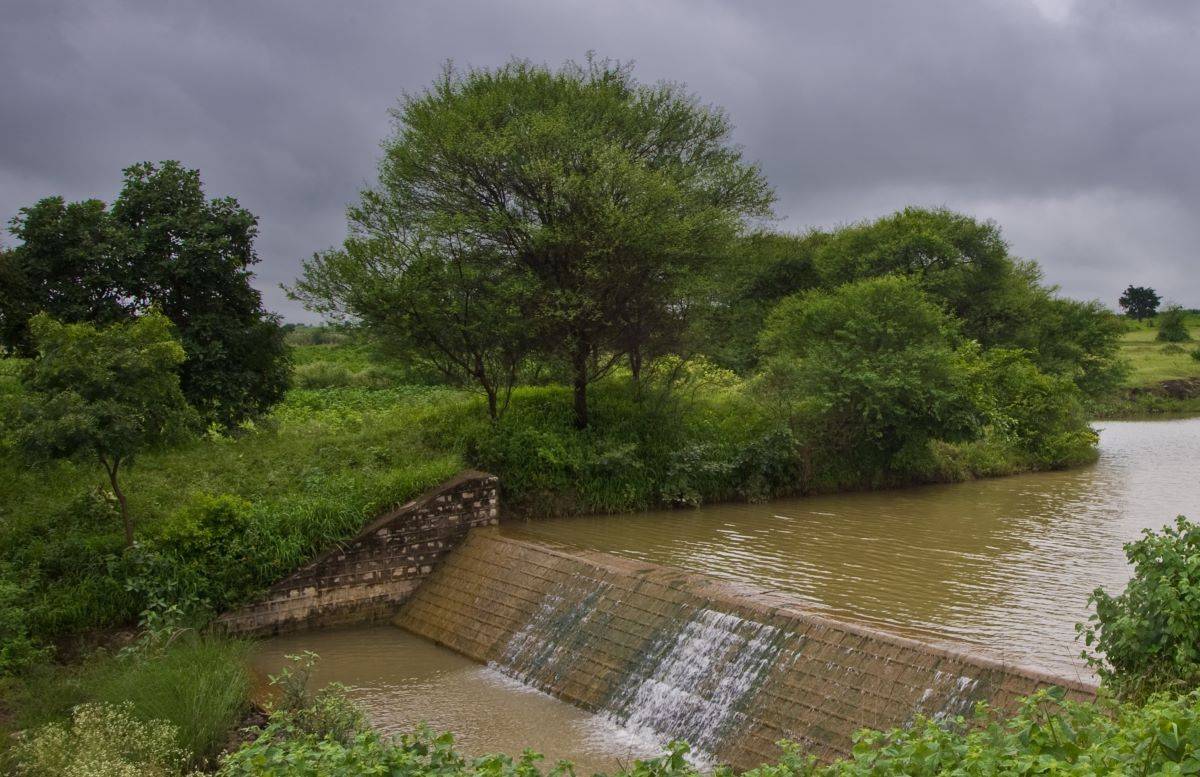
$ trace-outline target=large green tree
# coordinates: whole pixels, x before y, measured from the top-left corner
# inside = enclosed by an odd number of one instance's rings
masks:
[[[141,163],[126,169],[124,185],[110,212],[124,233],[126,262],[131,269],[127,290],[139,311],[154,305],[174,323],[188,358],[181,367],[181,388],[206,421],[228,427],[263,413],[281,399],[290,378],[290,364],[279,320],[264,310],[259,292],[250,283],[252,266],[259,261],[254,248],[258,219],[231,197],[206,199],[198,172],[171,160],[159,164]]]
[[[1118,354],[1121,326],[1114,315],[1097,302],[1084,303],[1057,297],[1055,287],[1046,284],[1038,264],[1012,257],[997,225],[944,209],[909,208],[875,221],[858,223],[834,232],[816,251],[813,261],[825,284],[831,286],[864,278],[897,275],[913,278],[926,293],[960,320],[963,333],[986,347],[1015,347],[1025,349],[1040,369],[1069,377],[1085,392],[1094,397],[1117,385],[1124,369]]]
[[[231,198],[206,199],[198,172],[171,161],[158,164],[141,163],[124,170],[124,188],[110,209],[97,199],[68,204],[54,196],[22,209],[9,228],[20,243],[0,255],[0,277],[6,290],[0,303],[0,335],[7,350],[31,353],[28,320],[40,311],[65,321],[104,324],[132,318],[155,306],[174,323],[188,357],[179,369],[184,393],[207,421],[229,427],[264,411],[281,398],[290,373],[279,322],[263,309],[259,293],[250,285],[252,265],[258,261],[253,245],[257,232],[256,218]]]
[[[36,354],[23,375],[25,393],[17,416],[16,439],[30,455],[40,458],[90,457],[102,465],[120,507],[126,544],[133,544],[133,522],[119,477],[139,453],[180,440],[197,419],[181,391],[177,369],[186,356],[166,317],[153,311],[130,322],[98,327],[91,324],[64,324],[43,313],[30,319],[30,334]]]
[[[487,320],[498,335],[523,328],[540,353],[564,365],[574,389],[576,424],[588,425],[587,385],[626,356],[636,377],[648,359],[669,348],[664,333],[681,331],[690,285],[741,230],[746,218],[767,215],[773,197],[757,167],[746,163],[730,140],[731,124],[723,111],[702,104],[676,84],[643,85],[625,65],[593,59],[556,70],[518,60],[494,70],[447,70],[427,91],[406,98],[395,114],[395,133],[385,144],[379,179],[350,214],[352,237],[342,254],[319,256],[298,288],[300,296],[340,304],[370,325],[386,325],[385,289],[363,296],[359,277],[391,278],[394,290],[406,287],[400,276],[417,271],[432,281],[453,285],[444,295],[465,301],[467,289],[485,279],[496,303],[486,312],[463,316],[455,340],[465,342]],[[446,349],[428,330],[405,322],[391,328],[432,358]],[[455,362],[472,362],[468,347]],[[450,270],[428,269],[440,261]],[[414,319],[410,311],[395,317]]]

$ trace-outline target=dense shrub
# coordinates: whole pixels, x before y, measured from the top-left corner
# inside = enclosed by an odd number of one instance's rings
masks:
[[[1192,338],[1187,325],[1189,317],[1187,311],[1178,305],[1171,305],[1164,309],[1157,317],[1158,331],[1156,339],[1163,342],[1176,343],[1190,341]]]
[[[979,372],[980,392],[988,406],[988,419],[991,435],[1028,457],[1032,466],[1042,469],[1080,464],[1094,459],[1097,434],[1090,428],[1081,392],[1069,378],[1044,373],[1033,364],[1024,352],[1010,349],[994,349],[983,354],[983,369]]]
[[[1126,705],[1107,708],[1100,705],[1065,701],[1060,690],[1044,690],[1023,701],[1016,715],[1004,718],[981,705],[975,720],[938,721],[920,716],[909,726],[884,732],[865,730],[857,734],[852,756],[823,766],[795,745],[785,743],[781,761],[746,772],[753,777],[912,777],[969,776],[1191,774],[1200,769],[1200,694],[1152,697],[1145,706]],[[426,729],[393,741],[367,731],[340,738],[297,730],[286,716],[275,716],[261,736],[225,760],[220,773],[228,777],[247,775],[328,775],[387,774],[459,776],[473,775],[538,777],[538,756],[527,751],[516,763],[504,755],[467,759],[455,750],[449,734],[434,738]],[[700,773],[687,759],[688,747],[674,742],[662,757],[636,762],[616,774],[629,777],[685,777]],[[567,763],[548,770],[550,774],[569,774]],[[731,777],[730,769],[718,769],[718,777]]]
[[[171,725],[162,721],[145,721],[135,715],[130,705],[82,704],[72,712],[69,724],[52,723],[29,734],[15,745],[11,754],[16,774],[28,777],[170,777],[187,773],[187,753],[177,744],[177,733]]]
[[[1200,526],[1180,516],[1174,526],[1164,526],[1160,532],[1144,530],[1142,538],[1125,545],[1125,555],[1135,570],[1124,591],[1114,597],[1099,587],[1089,599],[1095,610],[1088,624],[1078,627],[1089,650],[1084,655],[1109,687],[1125,698],[1140,699],[1158,690],[1188,691],[1200,687]]]
[[[978,350],[959,338],[953,320],[929,300],[913,280],[891,276],[845,284],[833,292],[813,291],[785,299],[770,315],[759,342],[767,360],[763,386],[828,462],[838,461],[851,467],[859,477],[902,467],[905,457],[923,456],[932,440],[963,441],[976,437],[983,427],[983,411],[973,377]]]

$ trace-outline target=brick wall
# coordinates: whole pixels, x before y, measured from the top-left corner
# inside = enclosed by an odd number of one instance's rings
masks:
[[[1073,698],[1091,698],[1093,686],[1013,666],[962,650],[941,648],[818,615],[780,593],[715,580],[697,574],[600,553],[512,539],[488,530],[474,532],[400,609],[396,624],[509,674],[569,702],[629,724],[648,725],[663,735],[696,741],[717,760],[743,770],[778,757],[777,739],[797,741],[824,760],[849,753],[852,734],[861,727],[884,728],[906,724],[917,712],[932,716],[969,715],[977,700],[1010,709],[1018,698],[1047,685],[1064,685]]]
[[[470,470],[373,521],[354,538],[329,551],[270,588],[261,598],[218,619],[218,626],[231,633],[261,636],[314,627],[389,618],[450,549],[460,542],[470,528],[498,523],[497,479],[493,476]]]

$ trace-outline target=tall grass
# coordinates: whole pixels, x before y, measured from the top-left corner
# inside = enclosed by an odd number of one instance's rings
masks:
[[[177,729],[178,745],[190,754],[193,765],[199,766],[211,760],[222,748],[229,735],[247,711],[252,687],[247,661],[250,643],[213,635],[203,636],[187,633],[164,648],[144,654],[118,655],[100,651],[78,666],[45,665],[18,683],[10,683],[9,693],[21,727],[30,729],[67,718],[74,707],[91,701],[118,705],[129,703],[132,715],[141,721],[164,720]]]

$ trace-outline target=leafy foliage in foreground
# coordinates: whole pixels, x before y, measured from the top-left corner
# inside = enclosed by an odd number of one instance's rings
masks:
[[[974,720],[939,721],[922,717],[907,727],[884,731],[864,730],[857,735],[852,756],[823,766],[795,745],[784,742],[782,759],[745,773],[753,777],[936,777],[942,775],[970,776],[1192,774],[1200,770],[1200,693],[1154,696],[1144,705],[1116,705],[1070,702],[1056,689],[1042,691],[1024,700],[1015,716],[1003,717],[981,705]],[[534,777],[543,774],[536,754],[526,751],[517,761],[501,754],[470,759],[455,750],[450,735],[434,736],[427,729],[393,740],[363,729],[334,735],[298,726],[292,713],[276,712],[265,730],[253,741],[226,759],[219,774],[225,777],[385,774],[394,775],[516,775]],[[688,746],[675,741],[663,756],[638,762],[617,774],[629,777],[688,777],[699,773],[687,760]],[[544,772],[553,775],[574,773],[565,762]],[[717,774],[728,777],[732,772],[722,768]]]
[[[1089,599],[1095,610],[1088,624],[1078,627],[1090,651],[1084,654],[1106,685],[1123,697],[1137,700],[1159,690],[1189,691],[1200,687],[1200,526],[1180,515],[1173,526],[1166,526],[1160,531],[1144,530],[1142,538],[1125,545],[1126,557],[1135,570],[1124,591],[1115,596],[1098,587]]]
[[[175,727],[161,720],[143,721],[134,714],[131,705],[89,704],[80,705],[74,709],[69,724],[51,723],[19,742],[11,755],[16,761],[16,774],[28,777],[174,777],[187,772],[187,753],[177,744]]]
[[[215,756],[249,707],[251,675],[246,663],[250,645],[244,642],[215,636],[201,636],[173,625],[162,628],[151,623],[138,641],[120,652],[97,651],[78,665],[40,665],[20,683],[11,682],[5,689],[21,727],[29,730],[67,720],[80,705],[104,704],[123,708],[126,715],[142,722],[161,721],[172,728],[172,744],[181,750],[191,764],[199,766]]]

